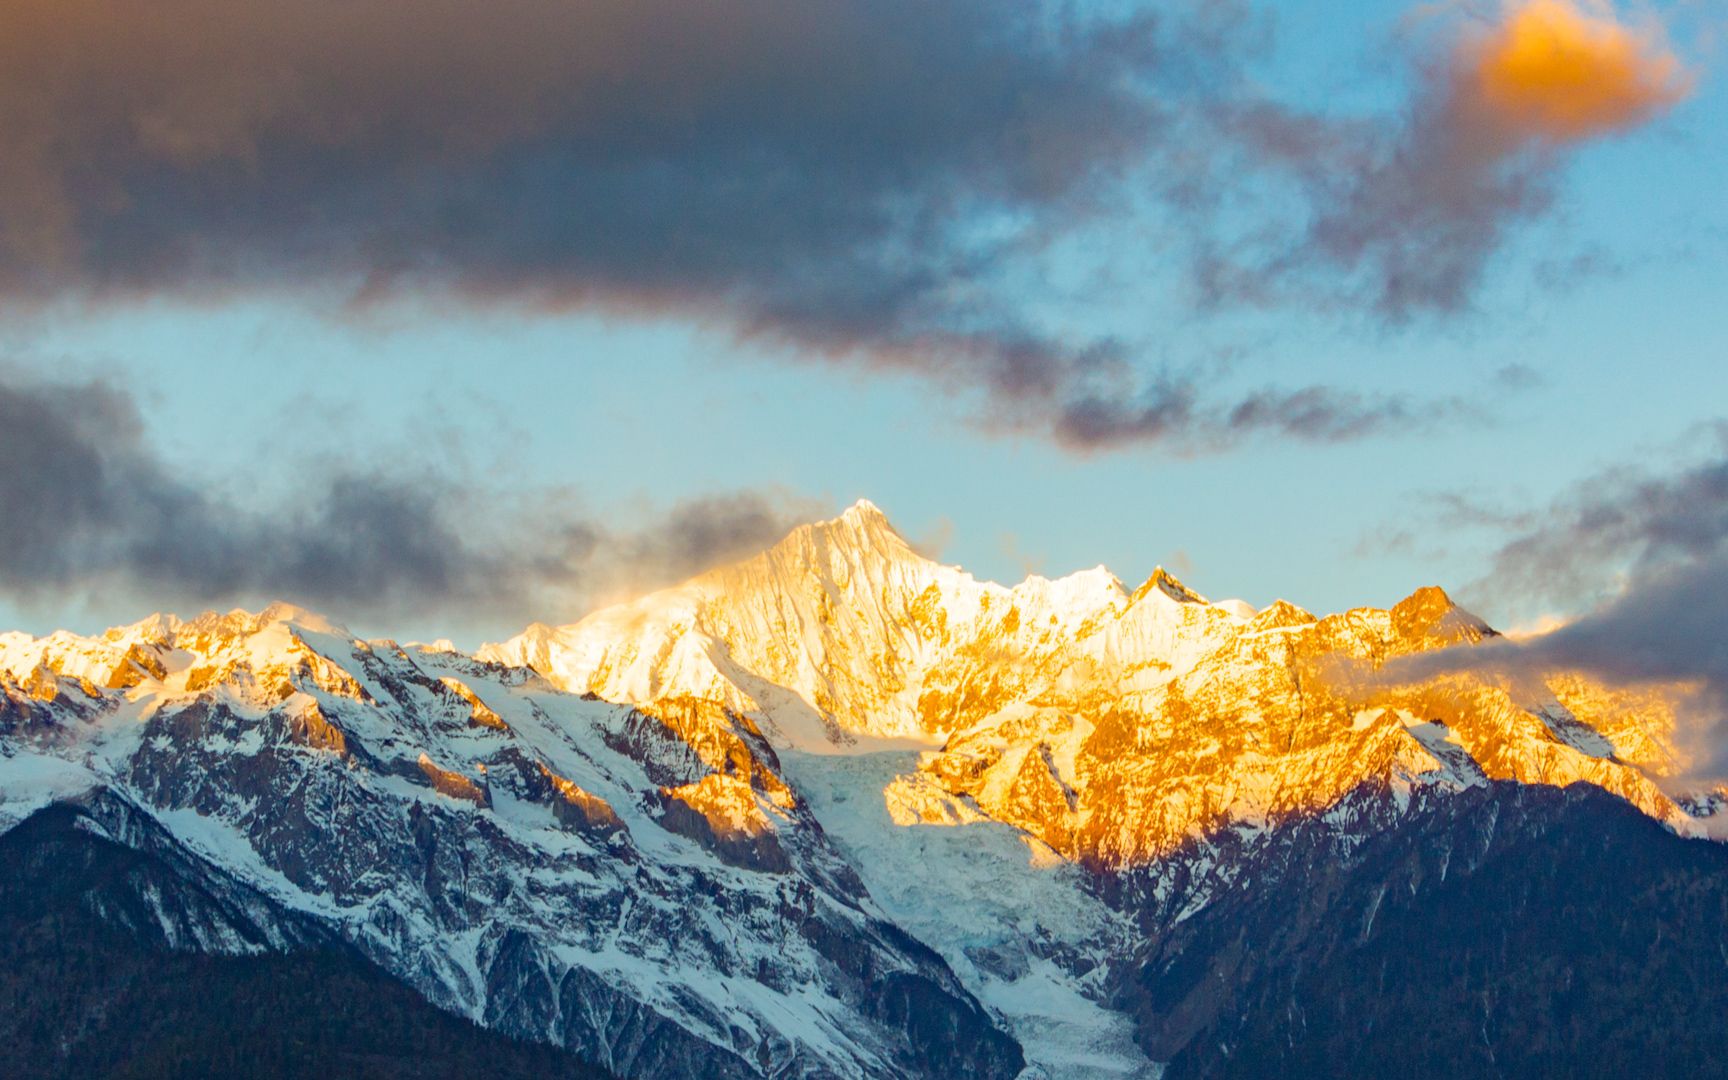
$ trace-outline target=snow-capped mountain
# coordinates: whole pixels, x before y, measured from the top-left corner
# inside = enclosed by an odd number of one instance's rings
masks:
[[[1505,870],[1493,822],[1519,820],[1523,841],[1603,812],[1594,801],[1532,802],[1522,794],[1582,783],[1627,803],[1667,842],[1717,830],[1663,786],[1686,762],[1664,702],[1561,672],[1534,686],[1463,674],[1409,684],[1357,677],[1398,656],[1481,641],[1494,631],[1431,588],[1394,606],[1317,618],[1288,604],[1211,603],[1161,570],[1131,591],[1103,568],[1004,588],[920,556],[868,502],[832,520],[799,528],[762,555],[557,629],[541,625],[469,657],[448,647],[361,640],[327,619],[286,606],[189,620],[158,615],[99,637],[0,635],[0,830],[69,805],[113,843],[149,843],[207,903],[127,901],[126,912],[157,912],[154,939],[188,951],[251,954],[339,942],[441,1007],[513,1036],[557,1045],[624,1076],[1125,1076],[1219,1072],[1239,1039],[1268,1068],[1300,1032],[1225,1019],[1230,1001],[1272,1009],[1312,972],[1373,941],[1389,877],[1444,906],[1454,884]],[[1361,935],[1336,938],[1242,917],[1318,883],[1317,913],[1347,912]],[[1433,832],[1462,854],[1419,874]],[[1232,980],[1231,995],[1195,989],[1194,972]],[[1289,960],[1243,967],[1256,941]]]
[[[1146,862],[1209,830],[1323,809],[1368,780],[1468,785],[1494,778],[1555,785],[1588,780],[1682,830],[1701,828],[1651,778],[1675,769],[1674,717],[1658,698],[1616,693],[1575,674],[1559,673],[1545,685],[1509,688],[1474,676],[1366,689],[1334,674],[1341,659],[1377,665],[1388,658],[1481,639],[1495,632],[1434,588],[1421,589],[1389,610],[1360,609],[1319,619],[1283,601],[1258,612],[1240,601],[1210,602],[1160,569],[1132,593],[1102,567],[1054,581],[1033,577],[1010,590],[923,558],[897,535],[877,507],[862,501],[835,520],[804,527],[757,558],[558,629],[538,626],[480,656],[537,670],[564,688],[653,709],[696,701],[752,718],[776,746],[835,753],[870,735],[927,741],[931,753],[899,789],[906,815],[953,815],[947,795],[1024,829],[1065,857],[1118,867]]]
[[[315,615],[279,607],[190,620],[156,617],[94,639],[9,637],[0,648],[3,813],[14,823],[54,799],[128,805],[178,839],[190,860],[217,866],[243,890],[313,919],[437,1004],[517,1036],[556,1042],[626,1076],[1015,1075],[1021,1056],[935,954],[887,922],[778,769],[774,753],[747,722],[706,714],[664,718],[558,691],[528,670],[481,663],[455,653],[361,641]],[[176,938],[193,947],[248,953],[279,942],[204,936],[194,924]]]

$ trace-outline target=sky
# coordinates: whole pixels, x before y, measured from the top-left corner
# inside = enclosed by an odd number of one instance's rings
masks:
[[[996,581],[1107,565],[1131,587],[1162,563],[1205,594],[1333,612],[1440,584],[1498,626],[1526,630],[1567,623],[1664,646],[1663,625],[1713,635],[1728,595],[1728,320],[1728,101],[1717,70],[1728,5],[1710,2],[1375,2],[1002,4],[996,0],[724,0],[698,9],[670,0],[429,0],[410,22],[394,2],[18,0],[0,11],[0,621],[34,633],[289,598],[371,634],[476,644],[680,579],[867,497],[922,548]],[[1651,596],[1705,606],[1705,623],[1650,616]],[[1719,648],[1664,674],[1728,674]]]

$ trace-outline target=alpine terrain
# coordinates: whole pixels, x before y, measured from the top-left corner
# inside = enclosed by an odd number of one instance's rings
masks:
[[[1665,695],[1561,671],[1522,681],[1469,672],[1405,679],[1391,660],[1439,649],[1475,650],[1497,632],[1431,587],[1393,606],[1318,617],[1291,605],[1210,601],[1162,570],[1130,589],[1103,568],[1004,587],[922,557],[865,501],[836,518],[801,527],[758,556],[560,627],[540,625],[477,651],[358,638],[333,621],[287,605],[184,619],[159,614],[95,637],[0,635],[0,1072],[17,1076],[230,1068],[389,1076],[471,1074],[655,1077],[1076,1077],[1703,1074],[1728,1053],[1728,853],[1722,792],[1686,782],[1692,761]]]

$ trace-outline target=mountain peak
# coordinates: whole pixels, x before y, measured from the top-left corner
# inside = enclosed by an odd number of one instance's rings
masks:
[[[877,505],[867,498],[859,498],[841,514],[841,518],[857,522],[878,521],[884,524],[888,524],[886,515]]]
[[[222,638],[237,638],[249,636],[276,624],[287,624],[304,631],[348,636],[348,630],[323,616],[286,602],[276,600],[255,613],[237,607],[225,613],[213,610],[207,611],[188,621],[181,621],[170,615],[160,625],[171,627],[175,633],[183,631],[195,635],[212,635]],[[159,621],[165,617],[155,616]]]
[[[1206,598],[1188,587],[1160,565],[1155,568],[1151,576],[1134,593],[1131,598],[1131,604],[1145,597],[1155,589],[1172,600],[1182,603],[1207,603]]]
[[[1401,635],[1415,641],[1451,643],[1480,641],[1483,637],[1497,636],[1485,621],[1460,606],[1440,587],[1426,585],[1393,606],[1389,612],[1393,625]]]
[[[878,539],[890,538],[905,543],[885,513],[875,504],[867,499],[859,499],[837,517],[821,524],[830,528],[844,528],[866,536]]]
[[[345,633],[345,630],[325,617],[294,604],[283,601],[275,601],[266,606],[257,617],[259,622],[264,625],[279,622],[289,623],[308,630],[325,633]]]
[[[837,517],[812,523],[795,530],[781,544],[795,550],[807,542],[817,540],[830,549],[850,553],[853,557],[880,558],[890,562],[920,558],[895,528],[881,509],[867,499],[859,499]]]
[[[152,644],[166,644],[171,642],[175,633],[182,624],[180,619],[173,614],[158,612],[134,623],[110,628],[103,633],[102,639],[112,643],[140,641]]]

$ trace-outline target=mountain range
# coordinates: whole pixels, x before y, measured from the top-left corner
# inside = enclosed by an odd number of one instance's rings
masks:
[[[475,652],[362,637],[288,604],[182,620],[162,614],[98,635],[0,636],[0,903],[7,954],[0,962],[0,1073],[83,1076],[127,1060],[220,1072],[240,1052],[261,1071],[410,1076],[481,1072],[639,1077],[1095,1077],[1463,1075],[1698,1075],[1728,1056],[1728,825],[1723,792],[1689,778],[1693,752],[1662,688],[1617,687],[1567,670],[1521,680],[1453,664],[1445,675],[1397,676],[1401,657],[1490,644],[1497,632],[1431,587],[1392,606],[1317,617],[1292,605],[1210,601],[1162,570],[1132,590],[1103,568],[1003,587],[925,558],[866,501],[751,558],[561,627],[539,625]]]

